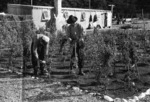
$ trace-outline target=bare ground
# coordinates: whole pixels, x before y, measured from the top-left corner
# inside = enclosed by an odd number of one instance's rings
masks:
[[[23,78],[16,74],[8,71],[4,69],[1,69],[1,76],[3,76],[4,77],[0,79],[0,102],[106,102],[104,101],[99,99],[99,97],[93,97],[92,94],[90,94],[81,90],[76,87],[68,86],[70,85],[65,86],[61,83],[53,80],[53,81],[47,78],[33,79],[30,77]]]
[[[101,98],[102,97],[101,94],[94,94],[96,93],[89,91],[91,90],[82,90],[77,86],[75,86],[67,84],[66,85],[62,82],[58,81],[54,76],[50,78],[42,77],[41,77],[38,79],[32,79],[31,76],[23,77],[20,75],[9,71],[5,69],[1,68],[0,71],[0,102],[108,102]],[[147,97],[143,99],[140,101],[138,102],[148,102],[150,101],[150,97],[148,95]]]
[[[90,90],[93,88],[93,90],[97,90],[95,86],[90,84],[89,85],[90,81],[93,82],[93,74],[92,76],[90,72],[88,76],[88,74],[84,77],[79,77],[77,81],[76,78],[70,78],[72,77],[65,74],[69,74],[68,73],[65,67],[66,63],[60,64],[62,63],[57,63],[57,61],[53,61],[55,68],[53,68],[52,75],[50,79],[47,78],[33,79],[29,76],[23,78],[22,76],[12,72],[10,72],[5,68],[0,68],[0,102],[108,102],[100,98],[102,93],[100,91],[100,94],[95,94],[95,92]],[[142,102],[150,102],[150,98],[148,95],[147,97],[139,101]],[[84,87],[84,89],[83,90],[79,89],[78,85],[76,84],[81,84],[79,85]],[[61,68],[57,66],[57,70],[55,70],[56,66],[57,65],[61,66]],[[86,67],[84,71],[88,73],[88,69],[87,71]],[[143,79],[147,79],[145,78],[143,77]],[[87,80],[84,79],[88,79],[88,83]],[[63,72],[60,71],[64,70],[63,71]],[[57,60],[59,59],[54,59]],[[59,70],[59,74],[58,72]],[[82,79],[82,83],[81,81]]]

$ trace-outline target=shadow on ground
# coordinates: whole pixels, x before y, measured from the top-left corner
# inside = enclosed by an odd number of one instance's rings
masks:
[[[14,72],[10,71],[7,69],[0,68],[0,78],[22,78],[22,77],[21,73],[20,75]]]

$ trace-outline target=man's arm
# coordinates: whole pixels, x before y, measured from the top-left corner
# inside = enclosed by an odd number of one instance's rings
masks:
[[[40,58],[38,58],[37,47],[37,40],[35,39],[33,39],[33,53],[37,60]]]
[[[71,36],[70,32],[71,34],[70,27],[69,25],[66,29],[68,29],[66,31],[68,40],[71,41],[72,39],[71,40]]]
[[[46,61],[42,63],[46,63],[46,62],[48,59],[49,47],[49,42],[47,42],[47,44],[45,46],[45,50],[44,55],[45,53],[44,57],[45,56],[43,61]]]
[[[46,56],[48,56],[49,48],[49,42],[48,42],[45,49],[46,52],[45,53]]]
[[[80,40],[83,39],[84,35],[85,35],[85,31],[81,25],[79,23],[78,28],[80,35],[79,33],[79,38]]]

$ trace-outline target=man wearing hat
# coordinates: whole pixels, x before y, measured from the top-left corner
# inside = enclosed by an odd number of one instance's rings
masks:
[[[34,70],[34,78],[37,78],[38,72],[38,65],[40,65],[40,75],[42,75],[46,74],[47,70],[45,69],[44,68],[46,64],[46,60],[48,56],[49,46],[49,41],[50,41],[49,37],[43,34],[37,34],[37,35],[33,37],[32,41],[31,50],[32,63]]]
[[[84,46],[84,41],[83,37],[84,31],[82,26],[78,23],[75,22],[78,20],[77,17],[76,17],[72,15],[70,15],[67,21],[68,24],[70,24],[67,29],[67,34],[69,39],[71,43],[71,47],[73,47],[73,51],[71,57],[72,60],[75,56],[76,54],[78,59],[78,60],[77,64],[79,69],[79,73],[77,74],[82,75],[83,75],[83,74],[82,70],[84,61],[83,62],[84,52],[83,50]],[[71,61],[70,66],[72,70],[72,66],[73,64]]]

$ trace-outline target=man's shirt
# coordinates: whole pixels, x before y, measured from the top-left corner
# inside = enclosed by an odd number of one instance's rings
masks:
[[[67,33],[68,37],[71,38],[71,39],[76,41],[77,40],[78,40],[83,37],[83,35],[84,31],[82,26],[80,24],[76,23],[74,24],[72,24],[68,26]]]
[[[32,40],[33,44],[33,52],[36,58],[38,59],[38,55],[37,51],[39,47],[40,45],[41,47],[40,42],[42,40],[45,42],[43,46],[44,46],[45,50],[45,55],[48,55],[49,45],[50,38],[47,36],[43,34],[36,34],[38,35],[34,36]]]

